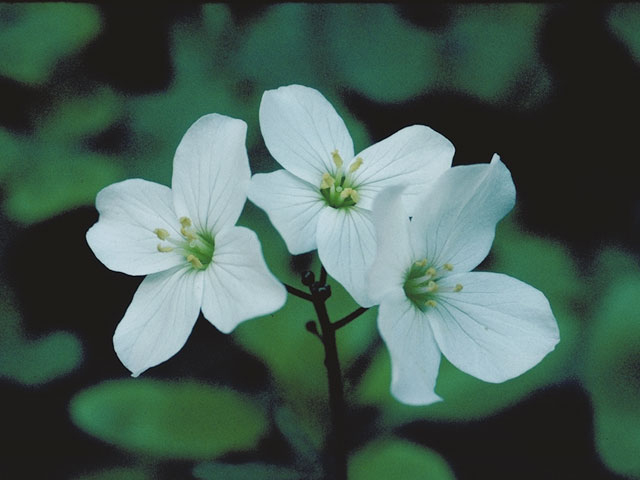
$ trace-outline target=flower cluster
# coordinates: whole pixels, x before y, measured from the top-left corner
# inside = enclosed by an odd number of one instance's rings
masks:
[[[539,362],[559,341],[557,325],[545,296],[533,287],[504,275],[471,271],[489,254],[497,222],[514,206],[515,190],[510,174],[496,154],[490,164],[451,167],[454,147],[445,137],[423,125],[409,126],[356,154],[345,124],[329,102],[315,89],[293,85],[265,92],[258,114],[266,148],[283,168],[272,173],[251,175],[245,146],[246,126],[242,121],[214,114],[200,118],[186,133],[175,154],[172,188],[134,178],[107,187],[97,195],[99,221],[87,232],[87,242],[107,268],[133,275],[146,275],[114,335],[114,347],[122,362],[136,375],[174,355],[184,345],[200,312],[222,332],[229,333],[242,321],[278,310],[285,303],[285,288],[268,272],[255,233],[235,225],[247,197],[265,211],[293,255],[316,250],[325,270],[344,287],[361,307],[379,305],[378,328],[392,356],[392,393],[405,404],[425,404],[440,400],[434,390],[441,353],[460,369],[485,381],[500,382],[521,374]]]

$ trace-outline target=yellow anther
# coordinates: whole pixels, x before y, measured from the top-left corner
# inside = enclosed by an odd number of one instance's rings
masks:
[[[193,254],[189,254],[186,258],[187,261],[192,264],[195,268],[199,269],[203,269],[203,265],[199,259],[195,256]]]
[[[322,177],[322,181],[319,188],[324,189],[331,188],[335,183],[335,179],[328,173],[324,173]]]
[[[427,291],[430,292],[434,292],[438,290],[438,286],[437,283],[431,280],[427,284]]]
[[[448,271],[452,271],[453,269],[453,265],[449,263],[445,263],[443,266],[444,269]]]
[[[156,228],[154,231],[154,232],[159,239],[162,240],[166,240],[170,235],[168,231],[164,229],[160,228]]]
[[[184,226],[180,229],[181,233],[189,242],[193,242],[197,239],[196,235],[191,231],[186,229],[188,228]]]
[[[426,266],[427,262],[427,259],[425,258],[421,259],[423,260],[415,261],[414,264],[419,267],[423,267]]]
[[[340,193],[340,197],[341,199],[345,199],[350,196],[351,196],[354,191],[352,188],[347,187]]]
[[[363,159],[361,157],[357,157],[355,161],[351,164],[349,168],[349,172],[352,173],[358,169],[362,164],[363,163]]]
[[[435,277],[437,274],[437,270],[433,267],[431,267],[427,269],[426,274],[431,277]]]
[[[426,306],[431,307],[436,307],[437,303],[433,300],[427,300],[425,303]]]
[[[331,153],[334,164],[339,168],[341,168],[343,164],[343,161],[339,154],[337,149]]]
[[[353,190],[353,188],[350,194],[351,199],[356,203],[359,201],[359,195],[356,190]]]
[[[459,292],[463,289],[463,285],[461,284],[456,284],[454,288],[454,292]]]
[[[192,223],[189,217],[181,217],[179,220],[183,228],[186,227],[191,227],[192,225]]]
[[[157,245],[157,250],[164,253],[173,251],[173,247],[167,246],[163,246],[160,244]]]

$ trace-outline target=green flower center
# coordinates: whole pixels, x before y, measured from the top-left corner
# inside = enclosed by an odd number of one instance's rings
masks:
[[[332,159],[337,168],[336,172],[333,174],[327,172],[323,174],[320,186],[320,191],[328,205],[334,208],[344,208],[354,206],[359,200],[359,196],[353,182],[352,174],[360,167],[363,162],[362,158],[358,157],[351,164],[345,172],[343,167],[344,163],[337,150],[332,151]]]
[[[436,307],[437,303],[438,294],[443,291],[460,292],[464,286],[457,284],[453,287],[447,287],[443,288],[437,283],[446,275],[453,270],[453,265],[446,263],[439,268],[437,268],[424,259],[413,262],[407,272],[403,288],[408,299],[419,309],[423,312],[430,308]]]
[[[200,270],[204,270],[212,260],[213,256],[215,243],[212,235],[208,232],[196,232],[189,217],[180,217],[181,228],[180,231],[181,239],[175,239],[171,238],[169,232],[159,227],[153,231],[159,239],[166,242],[166,244],[159,243],[157,246],[158,251],[164,253],[171,252],[175,250],[184,256],[194,269]]]

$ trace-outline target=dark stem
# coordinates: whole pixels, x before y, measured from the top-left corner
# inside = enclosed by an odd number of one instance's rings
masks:
[[[337,330],[345,326],[368,310],[368,307],[361,307],[356,310],[343,318],[337,321],[332,324],[334,330]]]
[[[327,272],[324,267],[325,266],[321,266],[321,270],[319,284],[322,285],[326,285],[327,279]]]
[[[313,302],[313,296],[303,291],[289,285],[285,283],[286,290],[291,294],[308,301]]]
[[[330,321],[326,307],[325,302],[328,297],[326,293],[328,287],[323,283],[318,282],[310,287],[312,293],[313,303],[321,329],[321,338],[325,352],[325,365],[327,372],[331,421],[331,431],[329,435],[327,448],[333,461],[329,460],[329,467],[326,472],[328,480],[347,480],[347,459],[345,445],[345,407],[343,381],[339,360],[334,326]],[[323,267],[321,277],[326,280],[326,274]]]

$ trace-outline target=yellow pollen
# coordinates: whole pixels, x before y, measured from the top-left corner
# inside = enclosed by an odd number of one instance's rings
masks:
[[[181,217],[179,220],[183,228],[187,227],[191,227],[192,225],[190,218],[186,217]],[[184,233],[183,234],[184,236]]]
[[[356,203],[359,201],[359,195],[356,190],[353,190],[353,188],[350,194],[351,199]]]
[[[431,307],[436,307],[437,303],[433,300],[427,300],[425,303],[426,306]]]
[[[319,188],[324,189],[331,188],[335,183],[335,179],[328,173],[324,173],[322,177],[322,181]]]
[[[341,168],[343,164],[343,161],[339,154],[337,149],[331,153],[334,164],[339,168]]]
[[[154,232],[159,239],[162,240],[166,240],[170,235],[168,231],[164,229],[160,228],[156,228],[154,231]]]
[[[164,253],[173,251],[173,247],[167,246],[163,246],[160,244],[157,245],[157,250]]]
[[[443,266],[444,269],[448,271],[452,271],[453,269],[453,265],[449,263],[445,263]]]
[[[423,260],[416,261],[414,262],[416,266],[421,267],[422,267],[426,266],[427,262],[427,259],[425,258],[421,259]]]
[[[454,288],[454,292],[459,292],[463,289],[463,285],[461,284],[456,284]]]
[[[190,242],[192,242],[196,240],[197,238],[195,234],[191,231],[187,230],[185,226],[184,226],[182,227],[181,228],[181,234]]]
[[[427,291],[430,292],[434,292],[438,290],[438,286],[436,282],[432,281],[429,281],[427,285]]]
[[[340,198],[345,199],[350,196],[351,196],[354,191],[352,188],[346,187],[340,194]]]
[[[357,157],[355,161],[351,164],[349,168],[349,172],[352,173],[358,169],[362,164],[363,163],[363,159],[361,157]]]
[[[437,274],[437,270],[433,267],[431,267],[427,269],[426,274],[431,277],[435,277]]]
[[[199,259],[192,254],[189,254],[186,258],[186,260],[192,264],[194,268],[202,269],[203,265]]]

